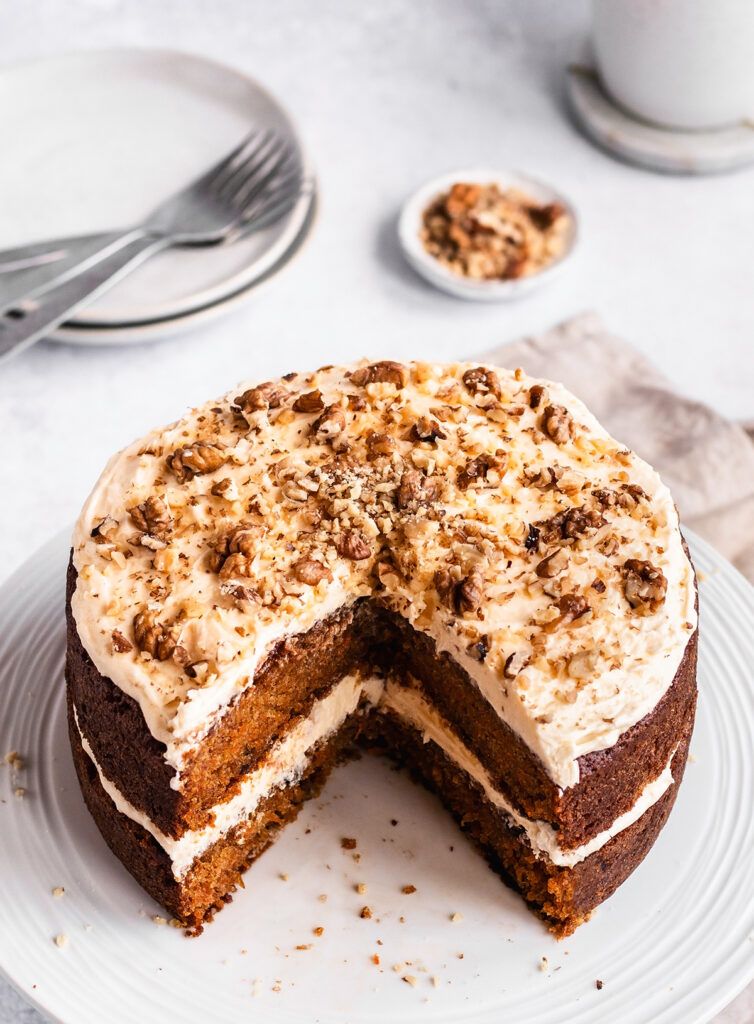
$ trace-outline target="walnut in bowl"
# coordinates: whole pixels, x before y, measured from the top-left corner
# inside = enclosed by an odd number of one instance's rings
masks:
[[[522,176],[491,171],[458,171],[429,183],[412,196],[403,208],[399,228],[403,251],[411,265],[431,283],[459,297],[490,301],[514,298],[553,276],[571,254],[576,240],[576,219],[572,206],[561,196],[548,187]]]

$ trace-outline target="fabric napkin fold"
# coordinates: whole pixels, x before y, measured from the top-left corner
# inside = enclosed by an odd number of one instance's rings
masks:
[[[683,522],[707,540],[754,583],[754,439],[744,427],[728,420],[700,402],[683,397],[645,357],[622,340],[611,335],[596,313],[583,313],[538,336],[522,338],[485,354],[485,361],[523,369],[531,375],[559,381],[579,396],[611,433],[657,469],[673,495]]]

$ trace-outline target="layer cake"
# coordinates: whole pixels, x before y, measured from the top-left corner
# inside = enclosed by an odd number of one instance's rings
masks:
[[[491,863],[558,935],[568,934],[627,877],[646,854],[670,812],[684,769],[696,703],[696,590],[673,499],[653,469],[609,436],[580,401],[559,385],[491,366],[380,362],[322,369],[240,388],[129,446],[110,460],[82,512],[75,531],[68,583],[67,685],[71,744],[84,797],[109,846],[145,889],[194,932],[228,901],[243,872],[355,744],[394,757],[437,794]]]

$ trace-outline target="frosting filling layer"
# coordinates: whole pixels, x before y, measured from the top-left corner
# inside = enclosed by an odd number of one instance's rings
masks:
[[[524,831],[535,854],[563,867],[573,867],[604,846],[616,835],[637,821],[672,786],[671,758],[664,770],[644,788],[631,810],[615,819],[611,826],[580,847],[569,849],[560,848],[555,829],[548,823],[524,817],[495,789],[489,775],[481,763],[418,691],[391,681],[350,675],[345,677],[323,698],[314,704],[309,718],[297,724],[276,744],[263,764],[245,777],[237,794],[228,801],[213,807],[213,824],[199,830],[186,831],[178,840],[167,836],[142,812],[135,808],[103,773],[75,717],[83,748],[97,770],[101,784],[119,812],[125,815],[149,832],[170,857],[174,877],[180,881],[198,858],[235,826],[253,814],[259,803],[277,789],[293,783],[303,775],[313,749],[332,735],[357,708],[363,699],[378,710],[394,714],[422,734],[424,742],[434,742],[450,760],[480,787],[486,799]]]

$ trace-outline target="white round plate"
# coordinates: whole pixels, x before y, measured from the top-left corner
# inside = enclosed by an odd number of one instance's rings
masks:
[[[568,65],[566,80],[567,92],[572,111],[580,126],[597,144],[625,161],[650,169],[668,173],[695,174],[720,173],[738,168],[754,161],[754,131],[750,122],[714,130],[686,131],[666,129],[643,121],[622,109],[605,91],[600,81],[590,45],[583,45],[580,58]]]
[[[546,184],[517,172],[475,167],[449,172],[426,183],[410,196],[403,206],[398,223],[399,242],[405,257],[418,273],[437,288],[457,297],[473,301],[494,302],[513,300],[528,294],[560,273],[572,255],[577,241],[577,219],[575,210],[569,200]],[[457,182],[497,184],[501,190],[515,188],[543,204],[557,202],[565,208],[570,219],[563,253],[544,269],[534,274],[510,280],[474,280],[460,276],[443,265],[426,251],[420,236],[424,211],[438,196],[447,191]]]
[[[0,751],[18,750],[27,763],[20,773],[0,767],[0,970],[50,1019],[68,1024],[161,1024],[166,1020],[260,1024],[383,1024],[500,1024],[501,1020],[540,1024],[702,1024],[737,995],[753,974],[754,794],[753,591],[707,544],[688,538],[701,578],[700,702],[689,767],[671,818],[645,862],[573,937],[558,943],[486,866],[433,797],[371,755],[336,771],[321,795],[246,874],[246,886],[197,940],[151,920],[161,913],[108,850],[83,805],[71,761],[65,725],[63,595],[69,536],[61,535],[42,549],[0,589]],[[356,856],[340,847],[343,835],[357,838]],[[363,905],[372,907],[371,921],[359,917]],[[68,936],[65,949],[54,944],[57,935]],[[418,887],[413,896],[401,893],[404,884]]]
[[[292,139],[301,151],[306,175],[312,175],[294,124],[278,102],[255,81],[238,71],[199,56],[163,50],[124,49],[89,51],[11,66],[0,72],[0,121],[6,141],[5,158],[0,164],[0,192],[4,199],[0,241],[2,247],[129,226],[232,149],[252,126],[269,127]],[[186,315],[246,288],[278,262],[303,229],[313,197],[305,194],[288,214],[273,225],[230,246],[171,250],[153,257],[76,317],[74,325],[119,326]]]

